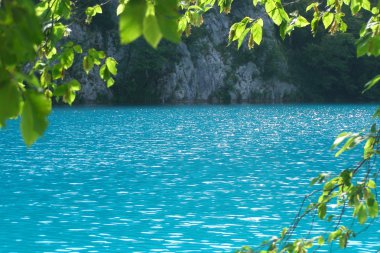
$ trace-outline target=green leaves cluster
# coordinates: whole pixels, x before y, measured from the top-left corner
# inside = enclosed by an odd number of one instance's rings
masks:
[[[281,233],[280,237],[273,237],[267,241],[263,241],[260,247],[262,249],[257,251],[248,246],[244,246],[240,249],[235,251],[235,253],[275,253],[279,252],[284,253],[305,253],[314,246],[321,246],[325,243],[324,236],[317,236],[307,239],[302,238],[294,240],[295,241],[287,243],[283,246],[279,246],[286,241],[287,234],[289,229],[284,228]]]
[[[79,82],[77,80],[73,79],[73,80],[55,87],[54,92],[55,97],[56,97],[58,101],[60,97],[62,97],[63,102],[68,103],[70,106],[73,103],[76,97],[76,92],[80,90],[81,87]]]
[[[87,55],[83,58],[83,68],[87,74],[93,69],[94,65],[100,66],[98,65],[100,65],[102,61],[106,56],[104,51],[97,51],[96,49],[92,48],[91,47],[88,51]]]
[[[43,93],[39,92],[39,83],[37,79],[34,75],[26,75],[22,73],[22,66],[30,61],[32,61],[36,55],[36,46],[42,42],[43,37],[39,20],[35,13],[34,6],[31,1],[26,1],[17,0],[13,1],[4,1],[0,9],[0,36],[1,40],[0,47],[0,127],[4,127],[7,119],[15,119],[21,114],[22,118],[20,127],[22,134],[27,145],[32,144],[35,140],[46,128],[46,118],[51,109],[51,102]],[[30,87],[30,89],[25,88]]]
[[[22,135],[26,144],[29,146],[40,136],[41,136],[46,129],[47,125],[47,117],[50,113],[51,109],[51,99],[44,94],[34,89],[26,89],[22,83],[14,81],[14,82],[3,83],[0,87],[0,127],[4,127],[7,119],[14,119],[21,115],[21,122],[20,127]]]
[[[227,14],[230,13],[231,9],[231,6],[233,2],[233,0],[218,0],[218,5],[220,9],[220,13],[224,12],[225,13]]]
[[[188,36],[190,35],[192,26],[198,27],[202,25],[203,23],[203,14],[204,14],[214,6],[215,2],[215,0],[202,0],[204,1],[200,1],[196,4],[192,4],[189,2],[183,1],[179,3],[179,9],[185,12],[184,13],[179,19],[178,24],[178,31],[181,33],[185,33],[187,37]]]
[[[106,58],[106,54],[102,51],[98,51],[93,48],[92,48],[90,49],[89,49],[87,54],[88,55],[83,58],[83,67],[84,69],[87,74],[93,69],[95,65],[100,67],[99,71],[99,75],[103,81],[105,81],[107,85],[107,87],[109,87],[113,86],[114,82],[115,82],[113,78],[113,77],[117,75],[117,62],[114,58],[110,57]]]
[[[99,76],[100,74],[101,79],[105,81],[107,85],[107,87],[111,87],[114,83],[113,75],[114,76],[118,75],[117,74],[117,67],[116,69],[117,62],[114,58],[110,57],[108,57],[105,62],[101,67],[99,71]]]
[[[90,24],[92,22],[93,16],[94,18],[97,14],[101,14],[102,12],[102,7],[98,4],[96,5],[91,7],[87,7],[86,12],[85,10],[86,17],[86,21],[84,21],[88,24]]]
[[[178,31],[178,25],[177,21],[179,17],[177,6],[177,0],[168,0],[156,1],[154,4],[152,1],[136,0],[129,0],[124,4],[120,5],[122,10],[120,14],[120,32],[121,42],[125,44],[131,43],[142,35],[143,35],[145,39],[152,47],[156,48],[161,39],[163,38],[176,43],[180,41],[180,34]]]
[[[324,219],[326,217],[327,209],[327,203],[330,203],[333,199],[337,199],[337,207],[347,205],[353,208],[353,217],[357,217],[360,224],[364,224],[368,217],[373,218],[378,217],[378,203],[372,190],[376,188],[376,183],[372,180],[365,179],[361,182],[355,183],[352,180],[356,173],[356,170],[344,170],[339,176],[327,181],[324,185],[322,194],[315,205],[318,207],[318,215],[320,219]]]
[[[280,36],[284,39],[286,35],[290,35],[292,31],[296,28],[301,28],[309,25],[309,22],[302,16],[295,12],[288,15],[283,6],[280,0],[253,0],[253,4],[255,7],[260,4],[260,5],[264,6],[265,10],[268,15],[276,25],[280,27]],[[262,40],[263,32],[263,27],[264,23],[262,18],[253,19],[249,17],[245,17],[244,19],[239,22],[233,24],[230,29],[229,36],[229,44],[237,40],[237,46],[239,50],[245,38],[249,34],[248,44],[248,48],[251,49],[256,45],[260,45]]]
[[[362,28],[360,32],[360,37],[357,43],[357,52],[358,58],[365,55],[372,56],[376,56],[376,57],[380,55],[380,18],[379,7],[374,7],[370,10],[372,15],[366,24]],[[372,80],[372,82],[378,82],[376,81]],[[369,7],[371,6],[366,6]]]
[[[181,34],[184,33],[188,36],[191,34],[191,29],[194,25],[194,27],[200,27],[203,23],[203,16],[206,12],[210,10],[217,4],[220,10],[220,13],[224,12],[227,15],[230,11],[233,0],[200,0],[196,1],[190,0],[185,1],[179,1],[178,6],[179,4],[179,10],[183,13],[180,17],[178,23],[178,30]]]
[[[22,64],[34,59],[35,53],[35,45],[38,45],[43,39],[40,23],[34,12],[34,7],[32,1],[15,0],[13,1],[3,1],[2,6],[0,9],[0,41],[1,39],[0,48],[0,81],[4,82],[4,75],[7,75],[5,70],[6,66]]]
[[[7,119],[15,119],[21,116],[20,129],[25,143],[29,146],[35,142],[46,130],[48,123],[47,118],[51,111],[53,96],[57,101],[61,100],[65,103],[72,105],[81,86],[77,80],[68,78],[65,74],[73,67],[76,57],[81,56],[83,52],[82,47],[66,39],[70,34],[70,21],[75,7],[72,0],[42,0],[35,4],[30,0],[7,0],[0,3],[0,36],[1,40],[0,47],[0,127],[4,127]],[[114,77],[117,73],[115,59],[108,57],[100,68],[99,74],[109,87],[114,84]],[[90,49],[85,61],[89,65],[84,68],[87,73],[94,65],[101,65],[101,59],[105,59],[105,54]],[[86,8],[87,22],[96,14],[101,12],[100,6]],[[25,71],[26,64],[33,66],[29,71]]]
[[[41,18],[42,23],[56,21],[62,19],[68,20],[71,17],[72,7],[73,4],[71,0],[57,0],[53,1],[47,0],[41,0],[35,7],[35,9],[37,16]]]
[[[377,129],[376,123],[374,123],[367,134],[360,133],[344,132],[338,135],[330,149],[333,150],[341,145],[340,148],[335,155],[337,157],[344,152],[350,150],[354,148],[361,143],[365,141],[363,159],[367,160],[371,158],[378,151],[374,150],[378,143],[377,136],[379,129]],[[340,144],[344,143],[343,145]]]
[[[297,12],[294,12],[289,14],[286,12],[282,3],[280,0],[254,0],[253,3],[255,5],[260,4],[264,6],[266,11],[268,15],[276,25],[280,27],[280,35],[283,40],[286,35],[290,35],[292,31],[296,28],[301,28],[309,25],[309,22],[302,16]]]
[[[346,248],[349,238],[354,237],[355,237],[355,233],[351,230],[347,228],[344,226],[340,226],[340,228],[335,231],[331,232],[328,237],[328,242],[330,243],[338,239],[340,248]]]
[[[310,185],[320,184],[319,189],[314,191],[305,197],[303,204],[317,193],[320,193],[316,201],[312,201],[308,206],[300,209],[289,229],[283,229],[280,237],[272,237],[272,239],[263,242],[258,251],[246,246],[237,251],[238,253],[245,252],[275,253],[279,252],[298,253],[305,253],[312,249],[318,248],[326,244],[338,243],[341,248],[346,248],[350,239],[358,235],[352,228],[352,224],[349,226],[345,226],[346,218],[348,212],[352,213],[352,218],[362,225],[368,223],[368,219],[373,219],[378,217],[379,213],[379,205],[376,190],[377,168],[373,176],[371,163],[379,153],[378,147],[380,134],[380,130],[373,124],[367,134],[359,133],[344,132],[337,137],[332,146],[332,149],[340,147],[337,155],[355,147],[361,142],[365,143],[363,147],[364,152],[362,162],[353,168],[343,170],[338,176],[334,177],[326,173],[322,173],[312,179]],[[307,217],[307,215],[317,215],[319,219],[327,221],[334,228],[333,230],[311,238],[307,237],[302,237],[289,240],[301,219]],[[379,110],[375,113],[374,118],[379,118]],[[314,217],[312,223],[314,223]]]
[[[256,20],[254,20],[248,17],[246,17],[241,21],[232,25],[229,32],[229,38],[228,36],[229,43],[230,45],[233,41],[237,41],[238,43],[237,47],[240,48],[244,40],[249,33],[248,46],[250,49],[254,47],[255,44],[260,45],[263,35],[263,20],[260,18]]]

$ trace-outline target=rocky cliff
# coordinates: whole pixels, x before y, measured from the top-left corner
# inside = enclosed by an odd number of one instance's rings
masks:
[[[113,56],[119,63],[116,85],[108,90],[98,76],[96,68],[87,76],[80,71],[81,63],[76,63],[77,70],[70,74],[79,79],[83,86],[79,97],[81,101],[86,103],[107,102],[132,103],[178,103],[213,102],[217,103],[226,102],[282,102],[297,89],[289,82],[288,65],[286,56],[272,24],[264,14],[264,10],[254,10],[250,0],[235,1],[230,15],[220,14],[217,9],[211,10],[204,18],[204,25],[200,28],[194,28],[190,37],[186,38],[178,45],[167,42],[161,42],[157,51],[152,49],[141,39],[131,45],[121,46],[119,42],[117,19],[114,13],[115,7],[111,5],[104,10],[104,14],[96,17],[90,27],[80,23],[72,25],[72,39],[82,44],[86,48],[94,47],[105,51],[108,56]],[[227,46],[227,38],[230,25],[246,16],[255,17],[262,17],[265,21],[263,44],[258,48],[249,51],[245,45],[238,51],[235,45]]]

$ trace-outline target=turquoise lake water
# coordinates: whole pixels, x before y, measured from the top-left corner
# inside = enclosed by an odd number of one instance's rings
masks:
[[[220,252],[231,252],[243,245],[257,245],[263,240],[279,234],[282,228],[287,226],[295,215],[304,195],[311,191],[309,180],[320,172],[335,172],[353,165],[360,160],[361,152],[349,152],[340,159],[334,158],[334,152],[328,150],[335,137],[343,130],[359,130],[370,125],[369,119],[375,109],[373,105],[278,105],[274,106],[242,105],[238,106],[113,107],[56,108],[50,118],[51,123],[45,136],[29,149],[25,148],[18,131],[18,123],[9,121],[6,129],[0,131],[0,252]],[[378,252],[380,248],[380,224],[379,219],[365,232],[352,239],[346,252]],[[318,233],[325,231],[324,223],[314,225]],[[301,224],[301,231],[308,230],[309,224]],[[329,248],[321,248],[320,252],[328,252]],[[332,252],[339,252],[334,245]]]

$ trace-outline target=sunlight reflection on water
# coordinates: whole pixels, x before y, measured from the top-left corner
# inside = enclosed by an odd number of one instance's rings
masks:
[[[0,252],[230,252],[245,244],[254,245],[279,233],[294,216],[302,198],[309,190],[309,180],[321,171],[337,171],[354,163],[360,154],[352,153],[336,160],[328,149],[334,137],[343,130],[360,130],[366,124],[375,107],[362,105],[326,106],[319,105],[305,106],[269,106],[200,106],[101,108],[57,108],[50,118],[51,124],[46,136],[29,149],[25,148],[16,132],[16,122],[10,122],[8,128],[0,132],[0,177],[2,184],[0,195],[0,225],[4,228],[0,232]],[[380,249],[380,233],[378,220],[368,231],[366,236],[360,236],[350,243],[348,252],[375,252]],[[304,230],[310,227],[306,224],[302,224]],[[323,230],[322,226],[317,224],[316,229]]]

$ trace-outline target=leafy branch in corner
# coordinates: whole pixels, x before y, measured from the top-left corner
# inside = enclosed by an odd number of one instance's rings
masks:
[[[316,252],[323,246],[337,242],[341,248],[346,248],[350,239],[365,231],[373,222],[378,216],[379,212],[378,193],[377,194],[376,184],[380,170],[376,163],[377,155],[380,154],[379,146],[380,136],[380,131],[374,123],[367,134],[342,133],[336,139],[331,149],[341,146],[336,155],[337,156],[344,152],[354,148],[360,143],[365,141],[364,147],[363,158],[355,167],[343,170],[338,176],[331,178],[331,176],[323,173],[312,179],[310,185],[320,184],[319,189],[313,191],[309,194],[305,196],[295,217],[288,228],[284,228],[279,238],[275,237],[265,242],[259,247],[255,249],[246,246],[235,252],[239,253],[248,252],[273,253],[277,252],[300,253],[304,253],[309,251]],[[324,231],[318,236],[310,237],[312,231],[315,233],[320,231],[313,231],[315,223],[316,215],[321,220],[325,220],[329,225],[329,230]],[[310,229],[293,238],[301,220],[311,220]],[[367,224],[365,228],[359,231],[354,231],[354,226],[355,220],[361,225]],[[351,220],[347,217],[351,213]],[[377,114],[374,117],[379,118]],[[308,201],[309,205],[305,206]]]

